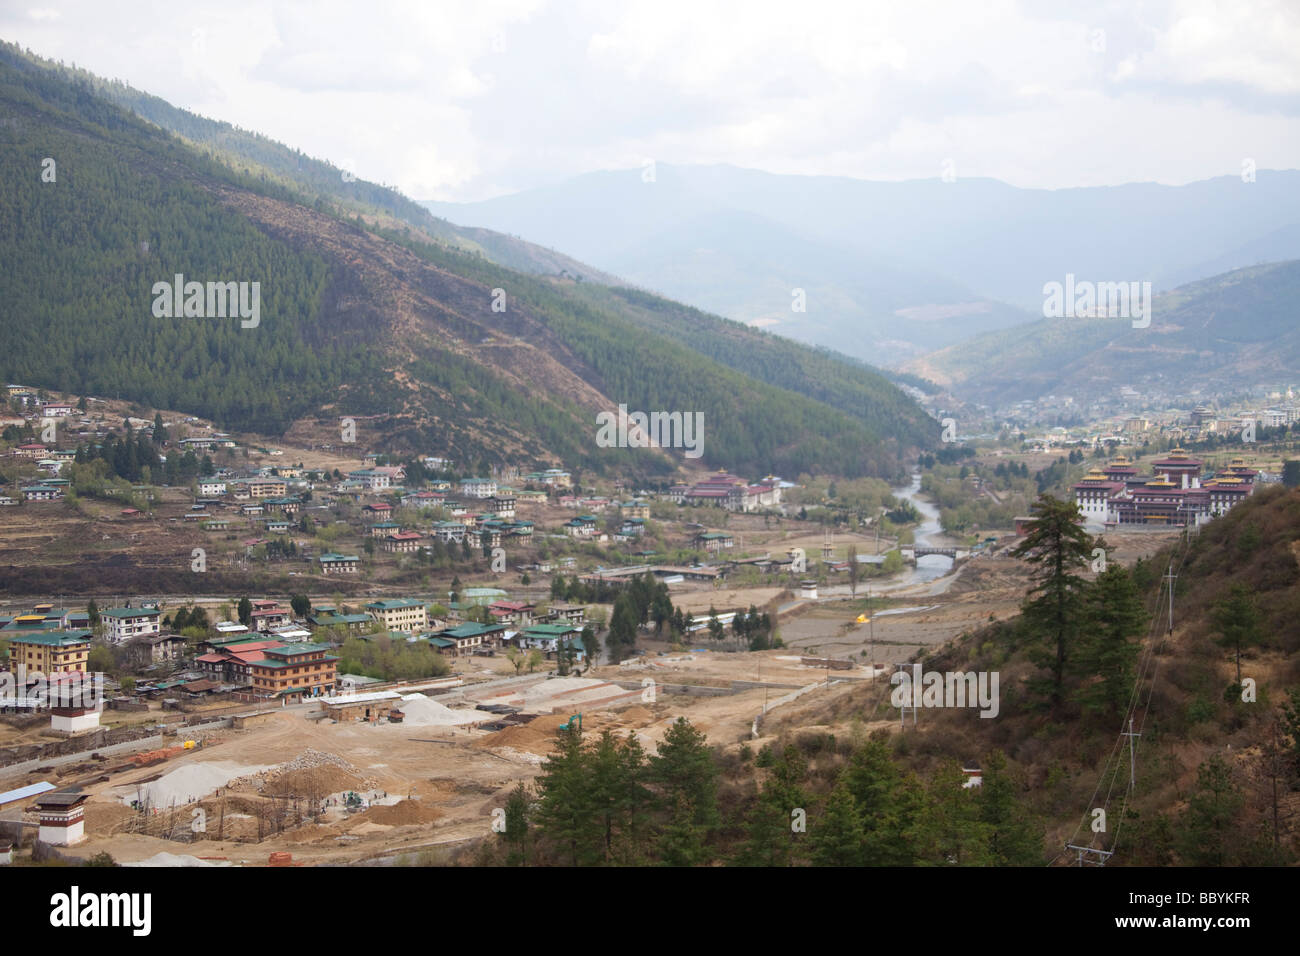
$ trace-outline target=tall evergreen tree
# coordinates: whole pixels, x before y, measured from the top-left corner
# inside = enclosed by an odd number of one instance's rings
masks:
[[[704,734],[696,729],[683,717],[679,717],[666,731],[654,757],[650,758],[647,780],[658,789],[658,809],[670,819],[659,849],[665,857],[676,853],[677,865],[694,865],[704,860],[704,845],[720,822],[717,800],[718,770]],[[689,819],[679,817],[688,809]],[[668,843],[673,847],[670,855]]]
[[[1094,541],[1083,529],[1077,505],[1042,493],[1033,507],[1033,516],[1024,541],[1011,553],[1037,566],[1034,573],[1035,585],[1029,593],[1037,595],[1022,606],[1025,620],[1047,646],[1046,652],[1036,647],[1035,661],[1048,667],[1051,675],[1051,701],[1055,707],[1062,703],[1064,680],[1070,648],[1077,634],[1084,581],[1077,572],[1088,564]]]
[[[1000,751],[995,751],[985,758],[978,798],[980,822],[987,826],[989,861],[992,865],[1033,866],[1041,865],[1043,861],[1043,832],[1031,819],[1027,808],[1016,794],[1016,784],[1009,770],[1005,756]]]
[[[1188,865],[1222,867],[1239,861],[1241,827],[1239,820],[1245,800],[1233,780],[1229,767],[1220,755],[1214,754],[1198,768],[1196,786],[1181,817],[1177,846],[1182,862]]]
[[[1234,583],[1226,596],[1214,605],[1211,612],[1211,619],[1219,636],[1218,643],[1233,652],[1236,668],[1236,685],[1241,685],[1241,654],[1243,646],[1249,648],[1259,642],[1263,634],[1259,610],[1250,591],[1244,584]]]
[[[863,865],[865,834],[856,801],[842,776],[827,798],[821,811],[809,824],[809,842],[811,863],[818,866],[835,866],[842,867]]]
[[[1135,640],[1143,635],[1149,623],[1149,616],[1131,574],[1121,565],[1113,563],[1084,589],[1084,631],[1079,637],[1070,669],[1082,683],[1073,696],[1086,711],[1112,717],[1122,714],[1127,708],[1135,675],[1135,663],[1141,647]]]

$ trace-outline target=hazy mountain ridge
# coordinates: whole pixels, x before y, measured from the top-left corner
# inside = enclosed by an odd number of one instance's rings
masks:
[[[988,332],[1033,321],[1041,312],[1042,286],[1071,274],[1089,281],[1150,281],[1157,291],[1240,266],[1295,258],[1300,217],[1300,172],[1259,170],[1252,183],[1231,175],[1177,187],[1146,183],[1058,190],[1023,189],[986,178],[876,182],[836,177],[779,175],[728,166],[659,166],[649,183],[641,170],[593,172],[559,184],[475,203],[424,203],[442,217],[517,234],[562,250],[664,294],[742,321],[760,321],[774,331],[890,364]],[[807,313],[791,313],[791,293],[797,287],[807,292]],[[563,218],[547,213],[558,204],[570,212]]]
[[[1295,320],[1294,304],[1300,289],[1300,260],[1241,269],[1189,284],[1155,298],[1149,328],[1133,328],[1131,320],[1119,318],[1045,319],[1017,329],[988,334],[908,363],[908,370],[949,386],[965,397],[991,403],[1029,399],[1050,393],[1085,394],[1159,382],[1176,389],[1182,383],[1229,389],[1255,384],[1272,376],[1289,376],[1300,366],[1300,327]]]

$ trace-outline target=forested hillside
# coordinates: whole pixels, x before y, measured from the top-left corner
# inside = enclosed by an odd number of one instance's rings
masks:
[[[346,414],[380,415],[385,440],[410,450],[443,451],[462,461],[511,456],[657,474],[673,467],[667,455],[595,447],[595,414],[624,402],[633,410],[699,412],[704,415],[703,463],[753,472],[902,475],[907,453],[934,440],[928,418],[894,386],[864,368],[765,335],[751,356],[724,339],[738,334],[727,322],[700,314],[675,316],[665,303],[646,311],[634,293],[592,297],[587,283],[545,279],[513,271],[383,216],[358,217],[342,205],[304,201],[302,183],[238,171],[98,97],[89,83],[72,81],[6,46],[0,53],[0,137],[9,169],[0,188],[0,256],[7,265],[0,328],[0,373],[9,380],[82,394],[102,394],[211,416],[226,428],[279,434],[304,417]],[[249,329],[236,318],[165,318],[153,314],[153,285],[179,274],[187,281],[257,282],[261,293],[260,323]],[[507,311],[493,309],[497,288],[504,293]],[[650,320],[662,311],[663,330]]]

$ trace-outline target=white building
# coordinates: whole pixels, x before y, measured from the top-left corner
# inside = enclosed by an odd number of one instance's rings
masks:
[[[106,640],[111,644],[118,644],[132,638],[160,634],[160,613],[157,609],[141,608],[111,608],[100,613],[104,624]]]
[[[480,498],[494,497],[498,490],[497,482],[490,478],[468,478],[461,481],[461,493],[467,497]]]

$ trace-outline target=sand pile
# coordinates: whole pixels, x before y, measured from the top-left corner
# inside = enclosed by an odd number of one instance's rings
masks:
[[[321,767],[291,771],[277,775],[262,788],[261,792],[269,795],[284,796],[294,795],[319,799],[337,792],[365,790],[370,788],[370,782],[359,773],[335,767]]]
[[[392,805],[373,806],[359,815],[362,820],[370,823],[389,826],[399,826],[429,823],[441,818],[444,814],[439,810],[412,799],[404,799]]]
[[[492,717],[486,712],[468,709],[454,710],[438,702],[421,695],[412,695],[408,698],[403,698],[401,709],[404,717],[402,725],[419,726],[457,726],[481,722]]]
[[[571,696],[593,688],[607,686],[609,682],[595,679],[575,677],[573,678],[559,678],[540,682],[525,689],[522,696],[526,702],[531,703],[543,701],[549,698],[563,696]],[[614,690],[619,690],[615,685]]]
[[[652,711],[645,707],[640,705],[636,705],[616,712],[616,716],[622,724],[639,724],[653,721],[655,717]]]
[[[129,805],[133,800],[146,799],[151,806],[161,808],[185,804],[205,797],[239,779],[261,773],[270,768],[259,766],[246,766],[227,761],[206,761],[183,765],[151,782],[119,789],[123,803]]]
[[[229,861],[215,861],[203,860],[193,856],[173,854],[164,851],[146,859],[133,862],[123,862],[119,865],[126,867],[201,867],[230,866]]]
[[[299,795],[320,798],[330,794],[344,791],[369,789],[371,783],[356,767],[337,755],[308,748],[296,758],[279,766],[274,775],[261,787],[261,792],[272,795]]]
[[[474,741],[475,746],[487,748],[508,747],[513,749],[545,754],[552,750],[557,728],[568,720],[568,716],[556,715],[546,715],[534,719],[526,724],[515,725],[487,735]]]

